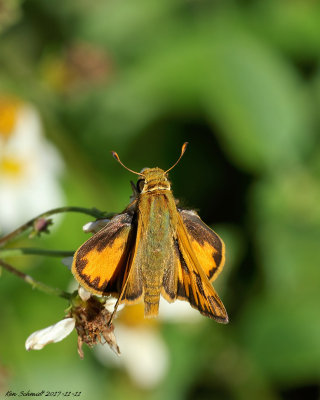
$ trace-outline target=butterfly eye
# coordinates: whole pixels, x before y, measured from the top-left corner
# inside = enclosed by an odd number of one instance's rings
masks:
[[[137,182],[137,188],[140,194],[141,191],[142,192],[143,189],[145,184],[145,179],[139,179]]]

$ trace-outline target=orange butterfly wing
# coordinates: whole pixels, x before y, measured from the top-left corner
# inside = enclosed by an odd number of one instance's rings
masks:
[[[133,213],[125,212],[112,218],[108,224],[88,240],[76,251],[73,262],[72,268],[72,272],[79,283],[90,292],[101,295],[111,295],[118,297],[123,293],[128,280],[130,270],[132,263],[132,259],[135,246],[135,239],[136,229],[132,223]],[[130,294],[130,301],[141,297],[142,291],[138,281],[135,285],[135,292]]]
[[[225,247],[224,243],[220,237],[202,221],[196,212],[189,210],[180,210],[179,212],[181,216],[188,235],[191,246],[198,259],[201,268],[211,282],[215,280],[223,268],[225,261]]]
[[[194,242],[189,233],[191,229],[189,223],[189,228],[185,225],[183,216],[179,213],[176,233],[177,237],[175,241],[175,253],[176,251],[175,263],[172,267],[167,269],[164,275],[162,294],[167,301],[172,302],[177,299],[188,301],[193,308],[197,309],[200,313],[221,323],[228,323],[228,315],[222,302],[215,290],[212,286],[207,275],[212,269],[212,260],[209,269],[205,272],[202,267],[198,258],[198,247],[194,246]],[[200,259],[205,260],[210,259],[207,252],[200,252]],[[196,218],[202,222],[199,217],[194,214]],[[200,225],[199,229],[205,229]]]

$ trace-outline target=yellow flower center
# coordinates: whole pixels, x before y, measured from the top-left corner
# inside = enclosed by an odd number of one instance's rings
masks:
[[[11,158],[2,158],[4,159],[0,159],[0,175],[6,175],[10,177],[11,178],[18,178],[22,175],[23,169],[23,167],[22,162]]]
[[[7,138],[10,136],[14,129],[17,119],[17,114],[18,116],[17,110],[19,109],[20,105],[19,101],[10,99],[1,99],[0,97],[0,136],[4,136],[2,137]]]
[[[117,320],[121,321],[124,324],[128,326],[155,326],[157,325],[159,321],[155,318],[144,318],[144,307],[143,303],[138,303],[140,304],[130,305],[126,305],[123,310],[119,313]]]

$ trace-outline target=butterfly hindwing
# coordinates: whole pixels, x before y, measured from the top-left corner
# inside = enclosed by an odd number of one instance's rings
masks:
[[[72,271],[76,278],[82,286],[91,292],[102,295],[113,295],[118,297],[123,289],[123,285],[127,280],[130,271],[132,254],[134,248],[135,234],[135,227],[132,223],[133,218],[133,214],[125,212],[112,218],[108,224],[88,240],[79,248],[75,254],[72,267]],[[135,296],[131,294],[132,299]]]
[[[203,271],[211,282],[216,279],[216,278],[223,268],[225,260],[225,246],[221,238],[200,219],[196,212],[189,210],[179,210],[179,213],[182,218],[185,227],[187,231],[188,237],[192,248],[197,257]]]
[[[206,274],[203,270],[198,260],[198,256],[195,252],[190,239],[187,228],[184,224],[182,217],[180,217],[177,227],[177,239],[175,242],[175,250],[176,254],[175,261],[174,270],[169,271],[164,275],[162,295],[167,301],[172,302],[177,299],[188,301],[192,307],[197,309],[201,314],[214,319],[221,323],[228,323],[228,317],[224,306],[218,295],[212,286]]]

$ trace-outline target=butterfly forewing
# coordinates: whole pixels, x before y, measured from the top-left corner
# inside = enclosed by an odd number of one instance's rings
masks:
[[[189,240],[192,248],[197,257],[202,269],[210,281],[214,281],[223,268],[225,260],[225,246],[221,238],[202,221],[195,211],[187,210],[178,210],[181,216],[188,235]]]
[[[77,251],[74,257],[72,268],[72,272],[83,287],[96,294],[100,294],[104,295],[111,294],[118,296],[129,273],[131,252],[134,248],[135,232],[135,227],[132,223],[133,215],[125,212],[116,216],[102,229],[82,245]]]

